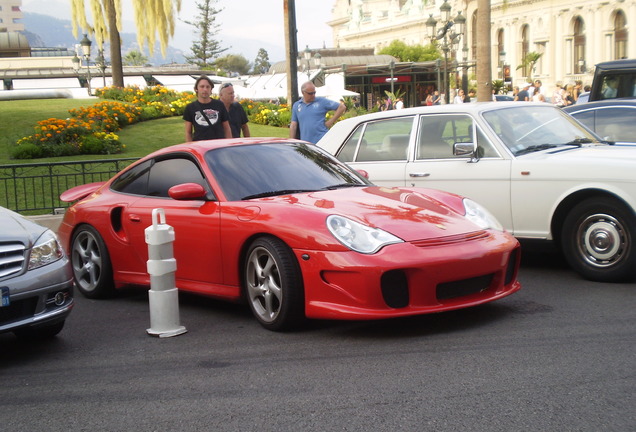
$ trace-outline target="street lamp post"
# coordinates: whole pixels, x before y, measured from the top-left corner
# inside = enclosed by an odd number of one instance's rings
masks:
[[[310,63],[312,58],[311,53],[311,51],[307,45],[304,51],[303,52],[303,58],[304,62],[302,64],[300,58],[297,59],[297,65],[298,67],[302,66],[302,70],[307,73],[307,80],[309,81],[311,77],[311,65]]]
[[[104,56],[103,49],[98,50],[98,55],[95,62],[97,67],[101,74],[103,79],[103,87],[106,87],[105,70],[106,72],[106,62]]]
[[[92,43],[85,33],[83,38],[80,42],[82,58],[86,61],[87,71],[87,89],[89,96],[92,96],[91,85],[90,62],[90,53]],[[73,64],[73,68],[78,75],[81,73],[82,61],[78,56],[76,52],[72,60]]]
[[[444,54],[444,63],[445,67],[444,82],[445,99],[446,103],[450,103],[450,94],[448,70],[448,58],[451,51],[456,52],[459,45],[459,39],[463,34],[466,21],[465,17],[459,11],[455,18],[451,19],[451,5],[445,0],[440,7],[440,22],[443,26],[436,31],[437,21],[431,13],[426,23],[429,30],[429,36],[432,41],[441,41],[441,48]],[[457,32],[453,31],[453,26],[457,27]]]

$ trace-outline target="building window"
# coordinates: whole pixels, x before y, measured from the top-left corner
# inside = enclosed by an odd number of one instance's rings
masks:
[[[615,59],[620,59],[627,58],[627,50],[628,32],[626,28],[626,21],[624,12],[620,10],[616,12],[614,19],[614,39],[615,43],[614,52]]]
[[[531,75],[530,64],[526,63],[525,60],[527,56],[530,51],[529,32],[529,25],[524,25],[521,30],[521,61],[524,66],[522,69],[523,75],[524,77],[528,77]]]
[[[577,71],[579,74],[584,72],[583,68],[585,64],[585,28],[584,23],[581,17],[576,17],[574,23],[574,56],[573,63],[574,65],[573,70]]]

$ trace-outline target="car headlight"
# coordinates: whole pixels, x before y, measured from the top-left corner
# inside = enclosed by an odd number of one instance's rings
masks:
[[[32,249],[30,254],[28,270],[32,270],[54,262],[62,258],[64,255],[62,248],[53,232],[48,229],[36,242]]]
[[[403,242],[403,240],[381,229],[370,227],[338,215],[330,215],[327,219],[327,227],[337,240],[347,247],[357,252],[368,254],[373,254],[386,245]]]
[[[504,229],[500,222],[487,210],[479,204],[469,199],[465,198],[463,202],[465,210],[465,217],[483,229],[494,229],[502,232]]]

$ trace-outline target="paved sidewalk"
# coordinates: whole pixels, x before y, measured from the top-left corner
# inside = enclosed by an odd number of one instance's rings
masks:
[[[27,219],[46,227],[56,232],[60,225],[63,218],[63,214],[59,215],[45,215],[31,216],[27,216]]]

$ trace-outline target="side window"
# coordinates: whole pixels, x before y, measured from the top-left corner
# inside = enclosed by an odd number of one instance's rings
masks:
[[[341,161],[369,162],[390,161],[407,161],[409,145],[414,116],[404,117],[384,119],[367,123],[359,128],[348,140],[338,156]],[[355,151],[350,150],[355,147]],[[345,160],[345,158],[350,158],[350,160]]]
[[[478,146],[481,157],[499,157],[498,153],[490,142],[477,127],[477,137],[475,139],[474,134],[475,126],[471,116],[453,114],[451,115],[427,115],[421,116],[419,127],[417,149],[417,159],[442,159],[467,156],[454,156],[453,149],[455,143],[473,143]]]
[[[181,158],[158,160],[151,168],[148,180],[148,188],[147,195],[159,197],[168,197],[168,190],[173,186],[184,183],[196,183],[201,185],[209,192],[209,188],[201,171],[196,163],[189,159]]]
[[[365,130],[360,144],[359,161],[407,161],[408,150],[414,116],[406,117],[394,118],[368,123]]]
[[[601,137],[613,141],[633,142],[636,135],[636,122],[633,120],[636,119],[636,109],[621,109],[608,108],[596,110],[596,132]]]
[[[123,193],[138,195],[147,195],[148,178],[152,161],[149,160],[130,169],[118,177],[111,185],[111,190]]]
[[[601,89],[602,99],[609,99],[627,97],[632,97],[636,96],[636,72],[631,72],[627,73],[606,75],[603,77]]]
[[[345,163],[354,161],[356,154],[361,135],[364,125],[360,125],[352,135],[346,140],[344,145],[341,149],[337,155],[337,157],[340,161]]]
[[[576,120],[584,125],[590,129],[596,132],[595,117],[595,113],[592,109],[587,111],[581,111],[575,112],[571,114]]]

